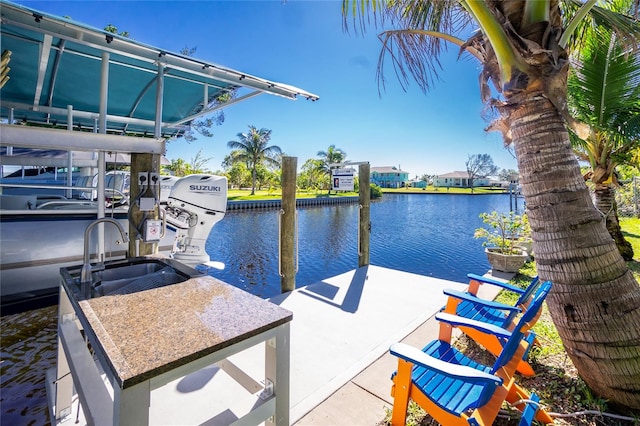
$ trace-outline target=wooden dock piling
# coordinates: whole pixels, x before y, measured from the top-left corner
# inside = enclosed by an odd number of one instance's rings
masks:
[[[295,277],[297,266],[297,234],[296,223],[297,219],[296,210],[296,186],[297,164],[297,157],[282,156],[282,207],[280,211],[279,223],[280,259],[279,257],[280,266],[279,270],[281,279],[281,293],[295,290]]]

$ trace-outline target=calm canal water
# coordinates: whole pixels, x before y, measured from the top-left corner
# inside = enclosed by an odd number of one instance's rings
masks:
[[[371,210],[370,264],[464,283],[468,272],[484,272],[490,268],[482,248],[482,242],[473,238],[474,230],[483,224],[478,216],[481,212],[495,210],[509,211],[509,195],[479,195],[421,194],[401,195],[385,194],[382,201],[372,202]],[[270,297],[280,292],[280,279],[278,275],[278,210],[235,211],[228,212],[224,219],[215,226],[207,244],[207,250],[212,260],[224,262],[226,266],[223,271],[209,270],[210,275],[262,297]],[[299,270],[296,276],[296,283],[299,287],[358,268],[357,242],[358,204],[334,206],[298,208],[299,232]]]
[[[371,239],[370,262],[375,265],[464,283],[468,272],[484,273],[489,267],[480,241],[473,239],[473,231],[482,224],[478,216],[481,212],[494,210],[509,211],[509,195],[479,195],[475,196],[440,194],[392,195],[386,194],[381,201],[373,202],[371,208]],[[2,425],[43,425],[49,422],[44,379],[44,372],[55,365],[57,306],[1,318],[0,415]],[[278,210],[231,211],[215,226],[206,246],[211,259],[225,263],[224,271],[209,269],[210,275],[264,298],[280,293],[280,281],[277,268],[278,244]],[[299,270],[296,281],[298,288],[357,268],[357,235],[358,205],[342,205],[338,206],[299,208]]]

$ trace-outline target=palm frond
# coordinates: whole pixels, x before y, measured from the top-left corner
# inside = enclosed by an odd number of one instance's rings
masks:
[[[432,36],[436,34],[442,34],[452,38],[448,41],[454,40],[459,35],[468,32],[472,21],[471,17],[462,7],[459,0],[392,0],[386,1],[368,0],[343,0],[343,13],[345,26],[350,25],[357,30],[363,31],[369,25],[398,29],[383,31],[379,36],[383,46],[378,63],[377,79],[381,88],[385,88],[384,68],[387,61],[391,61],[391,65],[404,90],[408,86],[410,77],[414,78],[421,89],[426,92],[439,78],[438,74],[442,70],[439,60],[440,55],[447,47],[445,38]],[[475,55],[477,54],[472,46],[465,46],[465,50]]]
[[[581,120],[599,129],[616,129],[618,133],[629,134],[635,126],[627,130],[627,125],[636,123],[640,98],[640,52],[633,54],[626,53],[616,34],[602,28],[598,31],[592,33],[581,52],[581,59],[573,61],[574,69],[569,78],[569,100],[576,117]]]
[[[570,35],[568,43],[568,49],[573,52],[578,52],[582,49],[583,43],[588,37],[588,33],[595,28],[600,27],[605,28],[616,33],[625,50],[638,50],[640,47],[640,25],[637,19],[632,14],[634,4],[633,0],[614,0],[607,2],[607,7],[603,7],[597,4],[591,8],[585,18],[580,20],[572,34]],[[562,14],[564,20],[563,27],[567,27],[570,21],[583,6],[583,2],[579,0],[566,0],[561,2]]]
[[[568,81],[568,100],[571,113],[574,118],[589,125],[594,131],[588,139],[581,140],[572,134],[571,140],[576,152],[586,154],[593,168],[597,165],[609,167],[610,164],[624,164],[633,150],[640,146],[640,51],[628,52],[615,31],[603,27],[599,27],[588,32],[579,55],[572,58],[572,68]]]

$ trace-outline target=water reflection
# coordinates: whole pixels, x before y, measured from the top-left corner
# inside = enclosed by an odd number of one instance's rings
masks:
[[[385,194],[382,200],[371,204],[371,237],[370,260],[374,265],[456,281],[464,281],[468,272],[485,272],[489,267],[482,249],[482,242],[473,238],[474,229],[483,224],[478,216],[481,212],[495,210],[507,211],[509,207],[508,195],[478,195],[472,196],[445,194],[395,195]],[[221,222],[216,225],[207,243],[207,250],[213,260],[225,262],[226,268],[222,271],[210,271],[211,275],[262,297],[270,297],[280,292],[280,281],[277,264],[278,248],[278,209],[246,212],[229,212]],[[308,207],[298,209],[299,231],[299,270],[296,276],[296,286],[301,287],[357,268],[357,225],[359,208],[356,204],[325,207]]]
[[[0,372],[1,376],[0,386],[2,390],[0,419],[4,425],[42,425],[49,422],[48,407],[45,386],[45,379],[44,372],[50,368],[54,367],[56,358],[57,306],[52,306],[19,314],[2,317],[0,321],[2,333],[2,342]]]
[[[264,297],[264,283],[269,281],[270,277],[277,277],[277,266],[278,210],[272,210],[231,212],[215,227],[216,235],[209,238],[205,247],[212,260],[225,262],[225,274],[234,273],[234,280],[224,279],[223,280],[258,296]]]

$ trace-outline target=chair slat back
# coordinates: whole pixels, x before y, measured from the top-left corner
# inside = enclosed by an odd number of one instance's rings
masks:
[[[538,276],[537,276],[532,279],[532,281],[518,299],[515,306],[525,307],[529,306],[533,298],[541,283]],[[504,327],[509,327],[513,322],[518,314],[519,313],[515,311],[511,311],[505,320]]]
[[[542,307],[544,301],[552,287],[552,284],[549,280],[540,285],[537,289],[529,307],[522,315],[513,330],[511,335],[504,346],[500,355],[497,359],[491,371],[493,374],[507,364],[514,356],[527,329],[523,328],[537,316]]]
[[[534,296],[536,291],[540,285],[540,281],[538,275],[532,279],[532,280],[528,287],[526,288],[524,293],[522,293],[517,302],[516,306],[524,305],[526,306]]]

